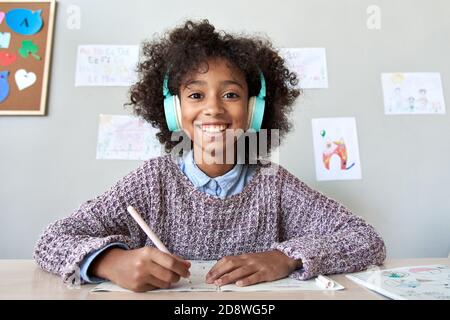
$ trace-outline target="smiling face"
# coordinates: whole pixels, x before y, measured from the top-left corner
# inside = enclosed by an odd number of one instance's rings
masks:
[[[221,150],[224,155],[216,161],[224,161],[227,149],[235,147],[235,139],[226,139],[227,134],[234,133],[238,129],[245,131],[247,118],[248,96],[248,89],[245,76],[241,71],[226,60],[221,58],[211,58],[195,72],[190,73],[183,78],[179,91],[179,96],[181,104],[182,122],[183,129],[194,143],[194,153],[201,152],[203,159],[207,156],[214,157],[216,152]]]

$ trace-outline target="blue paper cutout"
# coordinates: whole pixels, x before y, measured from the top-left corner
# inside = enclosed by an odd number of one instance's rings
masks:
[[[10,44],[11,37],[11,33],[7,32],[0,32],[0,49],[8,49]]]
[[[4,101],[6,99],[9,94],[9,86],[8,79],[9,71],[0,71],[0,103]]]
[[[6,22],[9,27],[15,32],[22,35],[31,35],[35,34],[41,30],[43,23],[41,16],[42,10],[38,10],[34,12],[32,10],[19,8],[11,10],[6,14]]]

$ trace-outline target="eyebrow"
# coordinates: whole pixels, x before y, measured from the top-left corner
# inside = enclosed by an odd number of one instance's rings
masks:
[[[188,80],[184,86],[186,88],[190,85],[194,84],[195,85],[206,85],[207,83],[206,81],[198,80]],[[221,82],[221,86],[232,85],[236,85],[243,89],[244,89],[242,84],[236,81],[232,80],[226,80]]]

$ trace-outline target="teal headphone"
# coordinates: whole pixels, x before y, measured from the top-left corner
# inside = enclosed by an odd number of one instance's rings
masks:
[[[167,125],[170,131],[182,131],[181,120],[181,109],[179,97],[177,95],[173,95],[169,92],[168,83],[168,74],[165,74],[163,85],[164,105],[164,109]],[[265,106],[266,88],[265,79],[262,72],[260,72],[261,89],[258,95],[250,97],[248,104],[248,117],[246,130],[252,129],[257,133],[261,128]]]

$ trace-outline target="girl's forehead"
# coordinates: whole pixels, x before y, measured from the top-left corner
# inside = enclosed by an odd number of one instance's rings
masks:
[[[193,79],[204,78],[208,77],[214,73],[215,75],[219,74],[225,77],[230,78],[236,80],[245,81],[245,74],[235,65],[226,59],[222,58],[208,58],[207,60],[202,62],[184,75],[181,82],[184,83]]]

